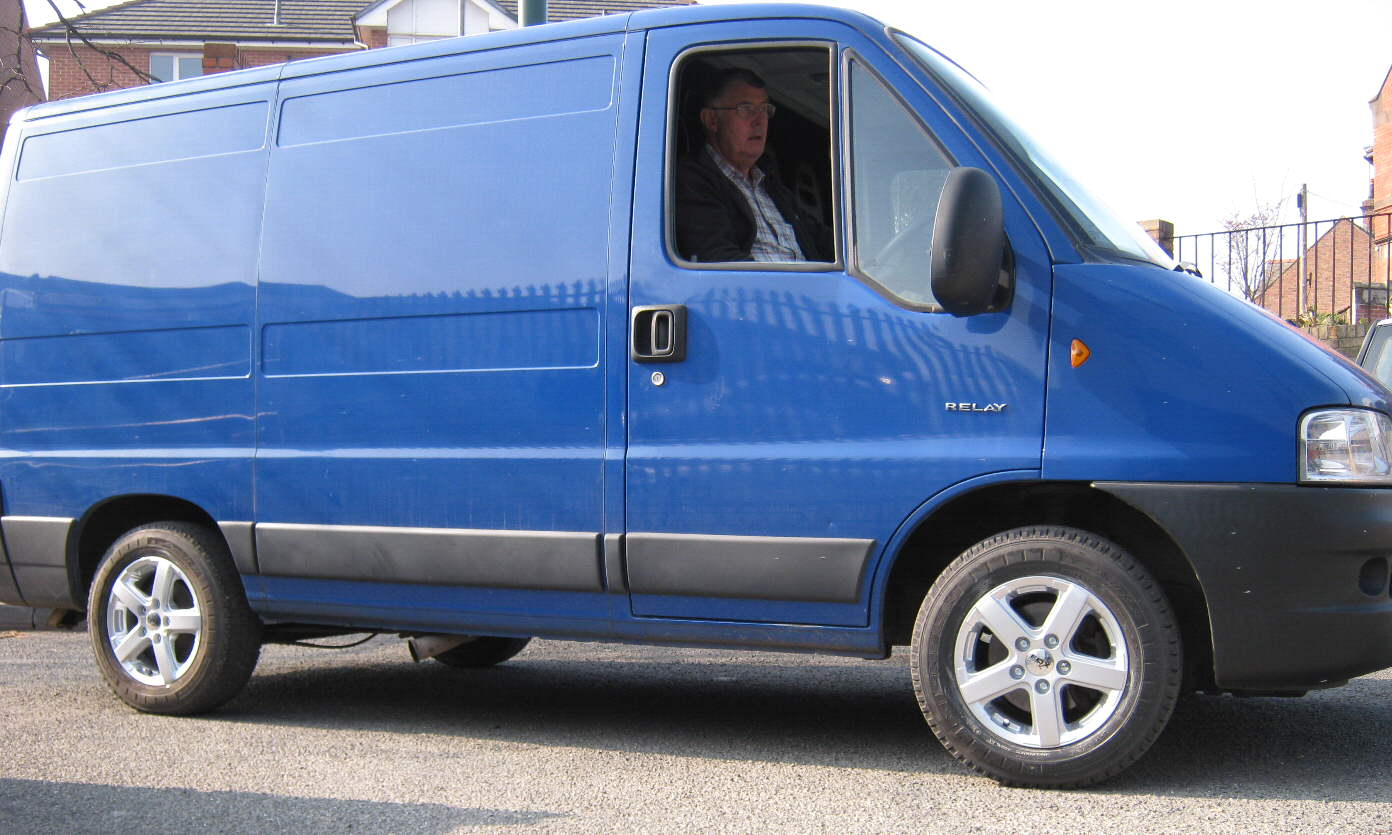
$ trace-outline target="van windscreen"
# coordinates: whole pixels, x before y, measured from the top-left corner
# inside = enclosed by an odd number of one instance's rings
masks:
[[[969,111],[973,114],[1004,151],[1012,156],[1020,169],[1058,210],[1069,227],[1085,245],[1125,257],[1152,262],[1171,269],[1175,263],[1137,224],[1120,218],[1027,133],[995,100],[981,83],[949,59],[930,47],[902,32],[895,32],[894,37],[904,50]]]

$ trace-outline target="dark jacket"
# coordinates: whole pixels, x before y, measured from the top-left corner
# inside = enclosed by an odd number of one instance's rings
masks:
[[[676,251],[682,258],[702,262],[748,261],[756,233],[756,224],[747,199],[719,168],[704,147],[680,163],[677,170],[675,207]],[[793,196],[773,175],[766,156],[760,160],[760,169],[765,172],[763,186],[787,223],[792,225],[804,257],[809,261],[832,261],[834,251],[829,230],[816,219],[798,210]]]

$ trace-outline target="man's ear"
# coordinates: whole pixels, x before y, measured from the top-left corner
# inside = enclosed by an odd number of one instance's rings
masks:
[[[718,126],[718,116],[715,111],[707,107],[700,110],[699,115],[700,121],[703,127],[708,134],[712,134],[716,133]]]

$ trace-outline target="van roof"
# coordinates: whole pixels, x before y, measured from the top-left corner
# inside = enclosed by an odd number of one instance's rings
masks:
[[[841,21],[861,29],[878,30],[884,25],[862,13],[831,7],[789,3],[753,3],[740,5],[696,5],[638,11],[446,39],[424,43],[339,54],[131,88],[39,104],[18,111],[11,120],[15,123],[125,104],[194,94],[209,90],[224,89],[347,70],[506,47],[664,27],[729,21],[804,18]]]

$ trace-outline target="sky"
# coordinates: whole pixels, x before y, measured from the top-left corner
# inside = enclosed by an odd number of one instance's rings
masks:
[[[1308,185],[1310,220],[1358,214],[1372,172],[1363,155],[1373,139],[1369,104],[1392,65],[1392,0],[1331,0],[1301,4],[1260,0],[1170,0],[1160,4],[1129,0],[840,0],[828,4],[860,10],[918,36],[975,74],[1037,139],[1125,218],[1170,220],[1180,235],[1216,231],[1227,215],[1248,215],[1262,205],[1284,203],[1283,221],[1298,220],[1295,193]],[[24,0],[33,24],[53,19],[46,0]],[[96,0],[88,9],[110,4]]]

